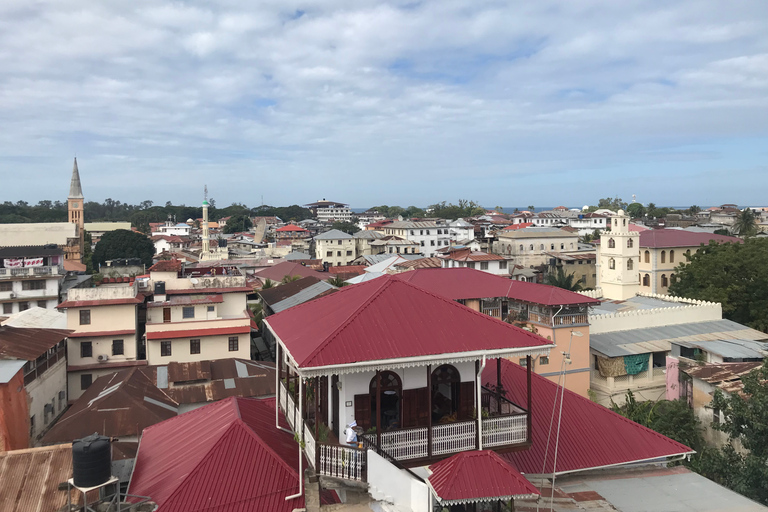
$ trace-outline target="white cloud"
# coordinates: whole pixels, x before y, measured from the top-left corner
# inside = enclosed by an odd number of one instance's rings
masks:
[[[638,0],[523,3],[457,0],[382,3],[364,0],[167,3],[145,0],[126,2],[3,2],[0,6],[0,141],[2,200],[55,198],[66,192],[69,157],[78,153],[86,193],[93,197],[194,203],[205,180],[219,201],[255,203],[262,193],[273,203],[306,202],[321,194],[362,206],[377,203],[425,203],[467,196],[490,204],[543,202],[580,204],[608,194],[645,194],[657,204],[676,202],[758,202],[756,187],[715,183],[706,197],[692,197],[685,189],[667,190],[647,181],[643,168],[674,174],[693,162],[710,175],[737,168],[759,180],[768,163],[762,146],[768,126],[768,21],[762,0],[747,0],[736,5],[714,0],[684,1],[659,5]],[[29,176],[45,177],[29,188]]]

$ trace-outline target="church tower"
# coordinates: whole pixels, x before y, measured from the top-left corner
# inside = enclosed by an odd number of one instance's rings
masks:
[[[84,197],[83,197],[77,161],[75,156],[68,199],[68,221],[77,225],[78,227],[77,231],[79,239],[79,248],[65,252],[67,259],[72,259],[77,261],[81,261],[84,247]]]
[[[601,235],[598,261],[599,265],[598,274],[598,287],[602,288],[603,297],[614,300],[625,300],[635,296],[640,290],[639,272],[638,267],[640,261],[639,232],[629,231],[629,218],[623,210],[619,210],[618,215],[611,217],[611,229],[603,231]]]

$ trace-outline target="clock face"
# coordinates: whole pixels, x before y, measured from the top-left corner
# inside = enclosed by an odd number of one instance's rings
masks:
[[[73,202],[72,205],[73,208],[77,208],[78,207],[78,203],[77,202]]]

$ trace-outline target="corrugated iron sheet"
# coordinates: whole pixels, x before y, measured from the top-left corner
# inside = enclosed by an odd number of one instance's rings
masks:
[[[6,326],[0,326],[0,358],[5,358],[22,359],[27,361],[36,359],[47,351],[66,338],[73,331],[60,329],[21,328]]]
[[[480,500],[484,498],[540,495],[539,491],[514,468],[493,451],[470,451],[460,453],[430,466],[432,473],[429,477],[429,481],[439,498],[443,501],[465,501]]]
[[[240,512],[259,510],[279,512],[290,512],[305,505],[303,496],[286,502],[285,497],[299,491],[298,448],[291,434],[276,429],[274,425],[274,400],[238,399],[233,398],[200,408],[147,429],[141,443],[129,491],[133,494],[149,496],[158,503],[162,512],[189,512],[217,510]]]
[[[576,471],[679,455],[692,452],[690,448],[657,433],[571,391],[565,389],[563,397],[561,429],[556,469],[558,473]],[[552,411],[557,397],[559,403],[559,386],[549,380],[534,373],[532,377],[532,445],[528,450],[505,454],[501,457],[510,462],[524,474],[553,473],[553,448],[551,442],[545,465],[545,454]],[[527,373],[525,369],[507,360],[502,360],[502,384],[507,393],[506,398],[516,403],[527,404]],[[496,382],[496,365],[490,361],[483,374],[483,382]]]
[[[71,443],[62,445],[5,452],[0,452],[0,510],[7,512],[56,512],[67,504],[67,492],[58,490],[58,485],[72,477],[72,453]],[[75,505],[80,502],[78,493],[72,492],[72,501]]]
[[[344,288],[333,294],[295,307],[267,318],[264,322],[282,341],[297,363],[302,368],[370,361],[509,348],[542,347],[550,345],[549,341],[539,336],[473,310],[446,298],[436,295],[393,276],[384,276],[375,280]]]

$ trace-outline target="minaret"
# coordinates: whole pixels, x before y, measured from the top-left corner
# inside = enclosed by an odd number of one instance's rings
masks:
[[[77,232],[79,237],[79,250],[76,254],[74,251],[66,253],[67,259],[73,259],[80,261],[82,257],[84,248],[84,210],[83,206],[84,200],[76,157],[75,156],[74,162],[68,199],[68,221],[78,226]]]
[[[598,261],[598,285],[602,290],[603,297],[614,300],[625,300],[635,296],[640,291],[639,266],[640,259],[639,232],[629,231],[629,218],[623,210],[619,210],[617,215],[611,218],[611,230],[606,230],[601,234]]]
[[[202,226],[202,244],[201,259],[203,259],[202,256],[210,253],[210,240],[209,233],[208,212],[208,208],[209,204],[207,200],[208,191],[207,190],[207,184],[204,190],[204,200],[202,204],[203,221]]]

